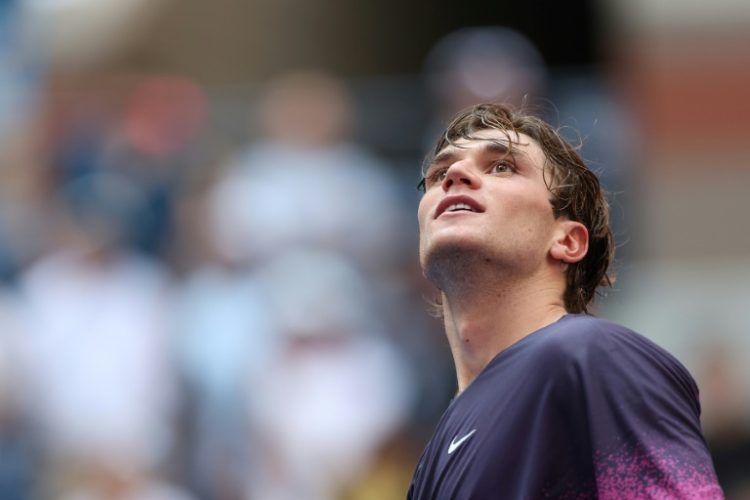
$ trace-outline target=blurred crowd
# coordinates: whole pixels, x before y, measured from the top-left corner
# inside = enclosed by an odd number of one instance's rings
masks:
[[[542,110],[550,119],[576,115],[590,157],[615,197],[614,223],[626,255],[628,232],[623,215],[634,139],[626,116],[601,82],[587,73],[556,79],[553,86],[539,51],[517,32],[496,28],[459,31],[438,42],[414,83],[425,95],[423,127],[412,150],[396,161],[369,149],[355,135],[362,121],[351,84],[320,71],[300,70],[278,75],[252,91],[245,142],[223,141],[216,95],[191,79],[176,75],[107,75],[95,81],[55,75],[31,75],[24,111],[3,110],[0,158],[0,494],[3,499],[214,499],[309,500],[402,498],[422,447],[456,387],[439,320],[429,314],[433,291],[424,282],[417,262],[415,209],[421,155],[448,115],[477,101],[504,100],[522,104],[547,96],[557,107]],[[608,123],[592,126],[601,115]]]
[[[412,436],[406,429],[434,419],[441,404],[419,408],[419,398],[445,400],[450,394],[451,378],[436,383],[446,359],[434,321],[426,315],[415,257],[415,233],[399,177],[378,158],[348,139],[354,112],[344,83],[317,72],[295,72],[270,81],[257,100],[257,138],[214,159],[203,143],[211,104],[199,84],[173,75],[118,79],[82,92],[64,82],[51,89],[39,122],[30,124],[26,143],[15,142],[17,156],[9,159],[3,169],[2,276],[0,359],[0,447],[0,488],[3,498],[195,498],[329,499],[356,490],[379,455],[387,452],[391,441],[397,442],[406,465],[395,469],[394,487],[402,492],[425,429]],[[425,383],[419,383],[435,362],[438,366]]]

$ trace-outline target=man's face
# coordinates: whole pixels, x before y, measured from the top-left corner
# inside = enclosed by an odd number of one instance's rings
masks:
[[[477,140],[460,140],[439,152],[425,173],[425,193],[419,205],[418,215],[420,230],[420,262],[428,277],[448,259],[479,256],[487,262],[493,262],[514,273],[531,273],[547,260],[556,223],[550,202],[551,195],[543,178],[544,154],[534,140],[525,135],[510,134],[511,143],[504,132],[496,130],[484,130],[475,134]]]

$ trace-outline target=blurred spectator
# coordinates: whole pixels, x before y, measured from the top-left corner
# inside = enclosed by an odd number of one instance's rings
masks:
[[[197,195],[183,205],[181,224],[183,264],[188,266],[179,287],[174,314],[174,347],[186,391],[185,413],[190,424],[186,430],[187,456],[182,460],[191,486],[203,499],[226,500],[244,498],[245,479],[254,465],[251,454],[256,445],[249,426],[248,409],[256,403],[250,388],[261,384],[270,365],[276,358],[278,337],[263,289],[259,285],[253,268],[249,268],[221,253],[206,222],[202,197]]]
[[[353,122],[351,105],[346,88],[337,80],[322,73],[291,73],[270,82],[261,99],[259,116],[262,138],[237,155],[212,196],[213,223],[219,234],[218,243],[228,255],[248,260],[269,258],[281,248],[297,245],[309,246],[345,253],[356,260],[358,264],[373,270],[375,275],[398,254],[401,231],[406,227],[397,188],[384,166],[358,146],[346,140]]]
[[[447,34],[434,45],[427,56],[424,67],[428,88],[437,108],[437,120],[441,122],[460,110],[481,102],[506,102],[517,107],[527,102],[535,104],[535,99],[545,96],[547,88],[547,68],[539,50],[521,33],[508,27],[467,27]]]
[[[20,362],[19,393],[49,465],[44,479],[42,496],[59,495],[82,486],[74,478],[106,475],[104,481],[115,480],[121,473],[133,479],[130,485],[142,482],[163,459],[170,445],[170,419],[174,398],[174,381],[166,334],[165,316],[169,302],[167,276],[160,265],[134,253],[127,246],[132,214],[143,201],[143,193],[138,186],[113,173],[97,173],[65,185],[59,195],[57,248],[23,273],[20,280],[20,315],[23,332],[19,339]]]
[[[177,344],[192,406],[196,452],[190,474],[197,491],[209,498],[239,498],[238,480],[253,498],[329,498],[359,475],[383,443],[409,416],[413,380],[406,374],[390,386],[387,381],[406,371],[397,351],[384,334],[384,322],[377,321],[385,282],[392,279],[390,266],[403,259],[399,251],[405,228],[400,191],[384,165],[347,139],[354,121],[349,93],[343,83],[324,73],[296,72],[274,79],[261,94],[257,126],[262,137],[235,155],[206,198],[207,213],[200,194],[183,205],[186,217],[180,228],[190,252],[182,252],[188,266],[177,311]]]
[[[406,422],[413,399],[413,378],[402,358],[383,334],[373,313],[371,292],[362,276],[341,257],[331,254],[295,251],[278,256],[260,272],[260,278],[267,293],[283,339],[283,351],[265,373],[262,381],[253,391],[252,419],[260,441],[260,466],[248,480],[251,497],[272,500],[292,499],[327,500],[336,497],[342,489],[365,472],[380,448]]]
[[[148,203],[144,212],[138,216],[139,230],[135,242],[137,247],[153,255],[162,256],[173,225],[173,210],[174,198],[192,166],[200,161],[197,140],[205,122],[206,104],[202,89],[189,79],[173,76],[151,76],[138,83],[129,96],[120,129],[115,132],[102,151],[101,168],[119,171],[141,185],[145,191]]]
[[[202,89],[189,79],[167,75],[138,78],[135,83],[127,85],[122,110],[118,105],[117,98],[105,94],[122,92],[104,88],[102,96],[81,96],[74,100],[67,116],[62,117],[57,137],[52,138],[52,159],[59,182],[67,182],[101,171],[108,171],[126,177],[143,191],[144,202],[132,216],[132,245],[156,257],[162,257],[172,228],[174,199],[191,168],[199,162],[197,142],[205,121],[206,104]]]

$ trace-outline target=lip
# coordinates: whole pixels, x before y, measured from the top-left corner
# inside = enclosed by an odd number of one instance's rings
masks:
[[[465,195],[456,195],[452,196],[448,196],[441,201],[436,208],[434,218],[436,219],[444,213],[448,207],[454,204],[462,203],[470,206],[474,212],[470,213],[481,213],[485,211],[484,207],[474,199]]]

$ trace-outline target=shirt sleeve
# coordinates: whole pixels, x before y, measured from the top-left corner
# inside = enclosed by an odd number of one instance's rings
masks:
[[[687,370],[672,356],[645,338],[626,329],[607,324],[610,331],[593,332],[579,343],[563,378],[575,386],[566,389],[567,398],[578,398],[578,404],[570,405],[572,416],[579,424],[591,453],[598,499],[723,499],[724,495],[717,481],[709,451],[700,427],[700,411],[697,386]]]

